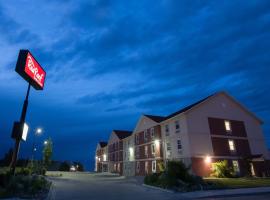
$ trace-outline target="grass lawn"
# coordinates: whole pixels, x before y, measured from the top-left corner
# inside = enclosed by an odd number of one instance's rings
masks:
[[[204,178],[205,181],[209,183],[212,183],[220,187],[229,188],[242,188],[259,187],[266,187],[266,186],[270,187],[270,178]]]

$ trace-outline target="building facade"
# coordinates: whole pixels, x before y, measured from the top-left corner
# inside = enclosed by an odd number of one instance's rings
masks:
[[[123,140],[131,135],[132,133],[131,131],[117,130],[113,130],[111,134],[108,143],[108,147],[109,165],[109,172],[114,173],[118,173],[121,175],[123,175],[123,157],[124,153],[123,148]]]
[[[108,151],[107,142],[99,142],[96,149],[95,166],[95,171],[98,172],[108,172]]]
[[[270,169],[269,156],[265,140],[262,129],[262,121],[232,97],[225,92],[220,92],[212,95],[167,116],[142,115],[132,133],[128,136],[127,140],[119,140],[121,151],[120,156],[124,158],[125,167],[130,164],[129,159],[131,156],[130,149],[133,149],[134,158],[133,165],[123,172],[120,163],[120,169],[116,172],[123,174],[142,176],[151,173],[155,173],[161,171],[169,160],[178,160],[184,162],[186,166],[190,166],[192,173],[201,176],[209,176],[211,172],[211,163],[223,160],[227,160],[230,166],[241,176],[246,174],[249,167],[253,176],[270,176]]]

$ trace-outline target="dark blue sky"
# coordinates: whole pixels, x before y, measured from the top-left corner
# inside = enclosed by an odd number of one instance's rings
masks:
[[[112,129],[133,129],[141,113],[165,115],[210,94],[220,90],[225,90],[245,105],[265,122],[263,131],[270,147],[270,83],[269,79],[270,69],[270,0],[255,1],[251,0],[215,1],[166,0],[140,1],[136,0],[108,1],[75,0],[65,1],[42,0],[42,1],[9,0],[0,2],[0,157],[13,145],[10,135],[13,122],[19,119],[27,84],[14,70],[19,49],[28,48],[47,71],[47,78],[44,92],[31,90],[27,120],[31,130],[28,142],[22,143],[20,156],[30,157],[33,129],[41,125],[45,131],[43,136],[39,138],[39,144],[47,137],[52,137],[54,144],[54,160],[81,160],[88,168],[93,167],[94,151],[98,140],[107,140]]]

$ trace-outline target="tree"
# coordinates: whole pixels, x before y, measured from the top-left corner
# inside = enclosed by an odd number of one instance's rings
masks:
[[[53,149],[53,144],[51,138],[50,138],[44,142],[43,155],[43,163],[46,169],[49,165],[50,165],[52,157]]]
[[[3,162],[4,166],[9,166],[9,165],[11,162],[13,153],[13,149],[11,147],[9,150],[5,155],[3,159]]]
[[[212,163],[212,169],[213,173],[210,175],[218,178],[230,178],[234,176],[234,172],[232,168],[233,167],[229,167],[228,162],[227,160],[222,160],[224,161],[215,162],[217,163]]]
[[[73,162],[75,166],[77,171],[82,171],[80,172],[84,171],[84,165],[83,167],[82,163],[78,162]]]
[[[68,162],[66,161],[65,161],[61,163],[59,167],[59,171],[69,171],[70,170],[70,166]]]

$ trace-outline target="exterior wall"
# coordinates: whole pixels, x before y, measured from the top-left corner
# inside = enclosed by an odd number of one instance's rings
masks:
[[[161,126],[157,123],[146,117],[142,117],[137,125],[133,135],[134,135],[135,143],[135,159],[136,161],[135,166],[136,170],[135,171],[135,175],[142,176],[143,176],[149,173],[159,172],[160,169],[159,166],[163,161],[163,150],[162,145],[163,147],[161,132]],[[154,170],[152,170],[152,164],[155,165]],[[152,151],[152,148],[154,148],[154,151]]]
[[[181,115],[169,119],[161,123],[162,138],[164,149],[163,147],[164,153],[164,159],[165,161],[170,160],[179,160],[183,161],[188,167],[191,164],[190,155],[189,141],[187,125],[186,117],[185,115]],[[176,127],[176,122],[180,123],[179,124],[179,128],[177,130]],[[181,148],[178,147],[178,141],[179,139],[181,144]]]
[[[261,125],[259,121],[258,121],[228,97],[221,93],[201,105],[187,112],[187,119],[189,134],[190,143],[191,151],[191,156],[194,157],[208,154],[213,155],[212,145],[208,120],[209,117],[216,118],[233,120],[240,121],[244,122],[246,132],[250,147],[251,153],[253,155],[258,154],[262,154],[268,160],[268,155],[264,137],[261,129]]]
[[[102,148],[102,147],[99,146],[101,145],[98,145],[96,151],[96,155],[95,160],[96,162],[95,167],[95,171],[98,172],[107,172],[108,170],[108,150],[107,146]]]
[[[121,176],[123,173],[123,141],[118,138],[113,132],[111,135],[111,136],[108,143],[109,167],[109,172],[114,173],[119,173]]]
[[[199,175],[205,175],[207,170],[198,174],[198,170],[194,169],[203,169],[205,164],[201,161],[206,155],[210,155],[213,159],[213,160],[218,159],[222,160],[226,159],[229,161],[238,159],[240,168],[243,171],[241,158],[250,155],[263,154],[264,159],[268,160],[267,150],[263,134],[261,128],[261,123],[252,116],[238,104],[233,101],[226,95],[221,93],[216,96],[203,103],[199,106],[185,113],[187,120],[189,141],[190,143],[190,149],[192,160],[192,167],[194,172]],[[228,139],[232,139],[235,143],[236,152],[230,152],[229,150]],[[224,120],[229,120],[231,123],[232,132],[228,134],[225,129]]]
[[[135,174],[135,159],[134,150],[135,152],[134,145],[134,136],[132,135],[124,139],[123,140],[123,175],[126,176],[134,176]]]

